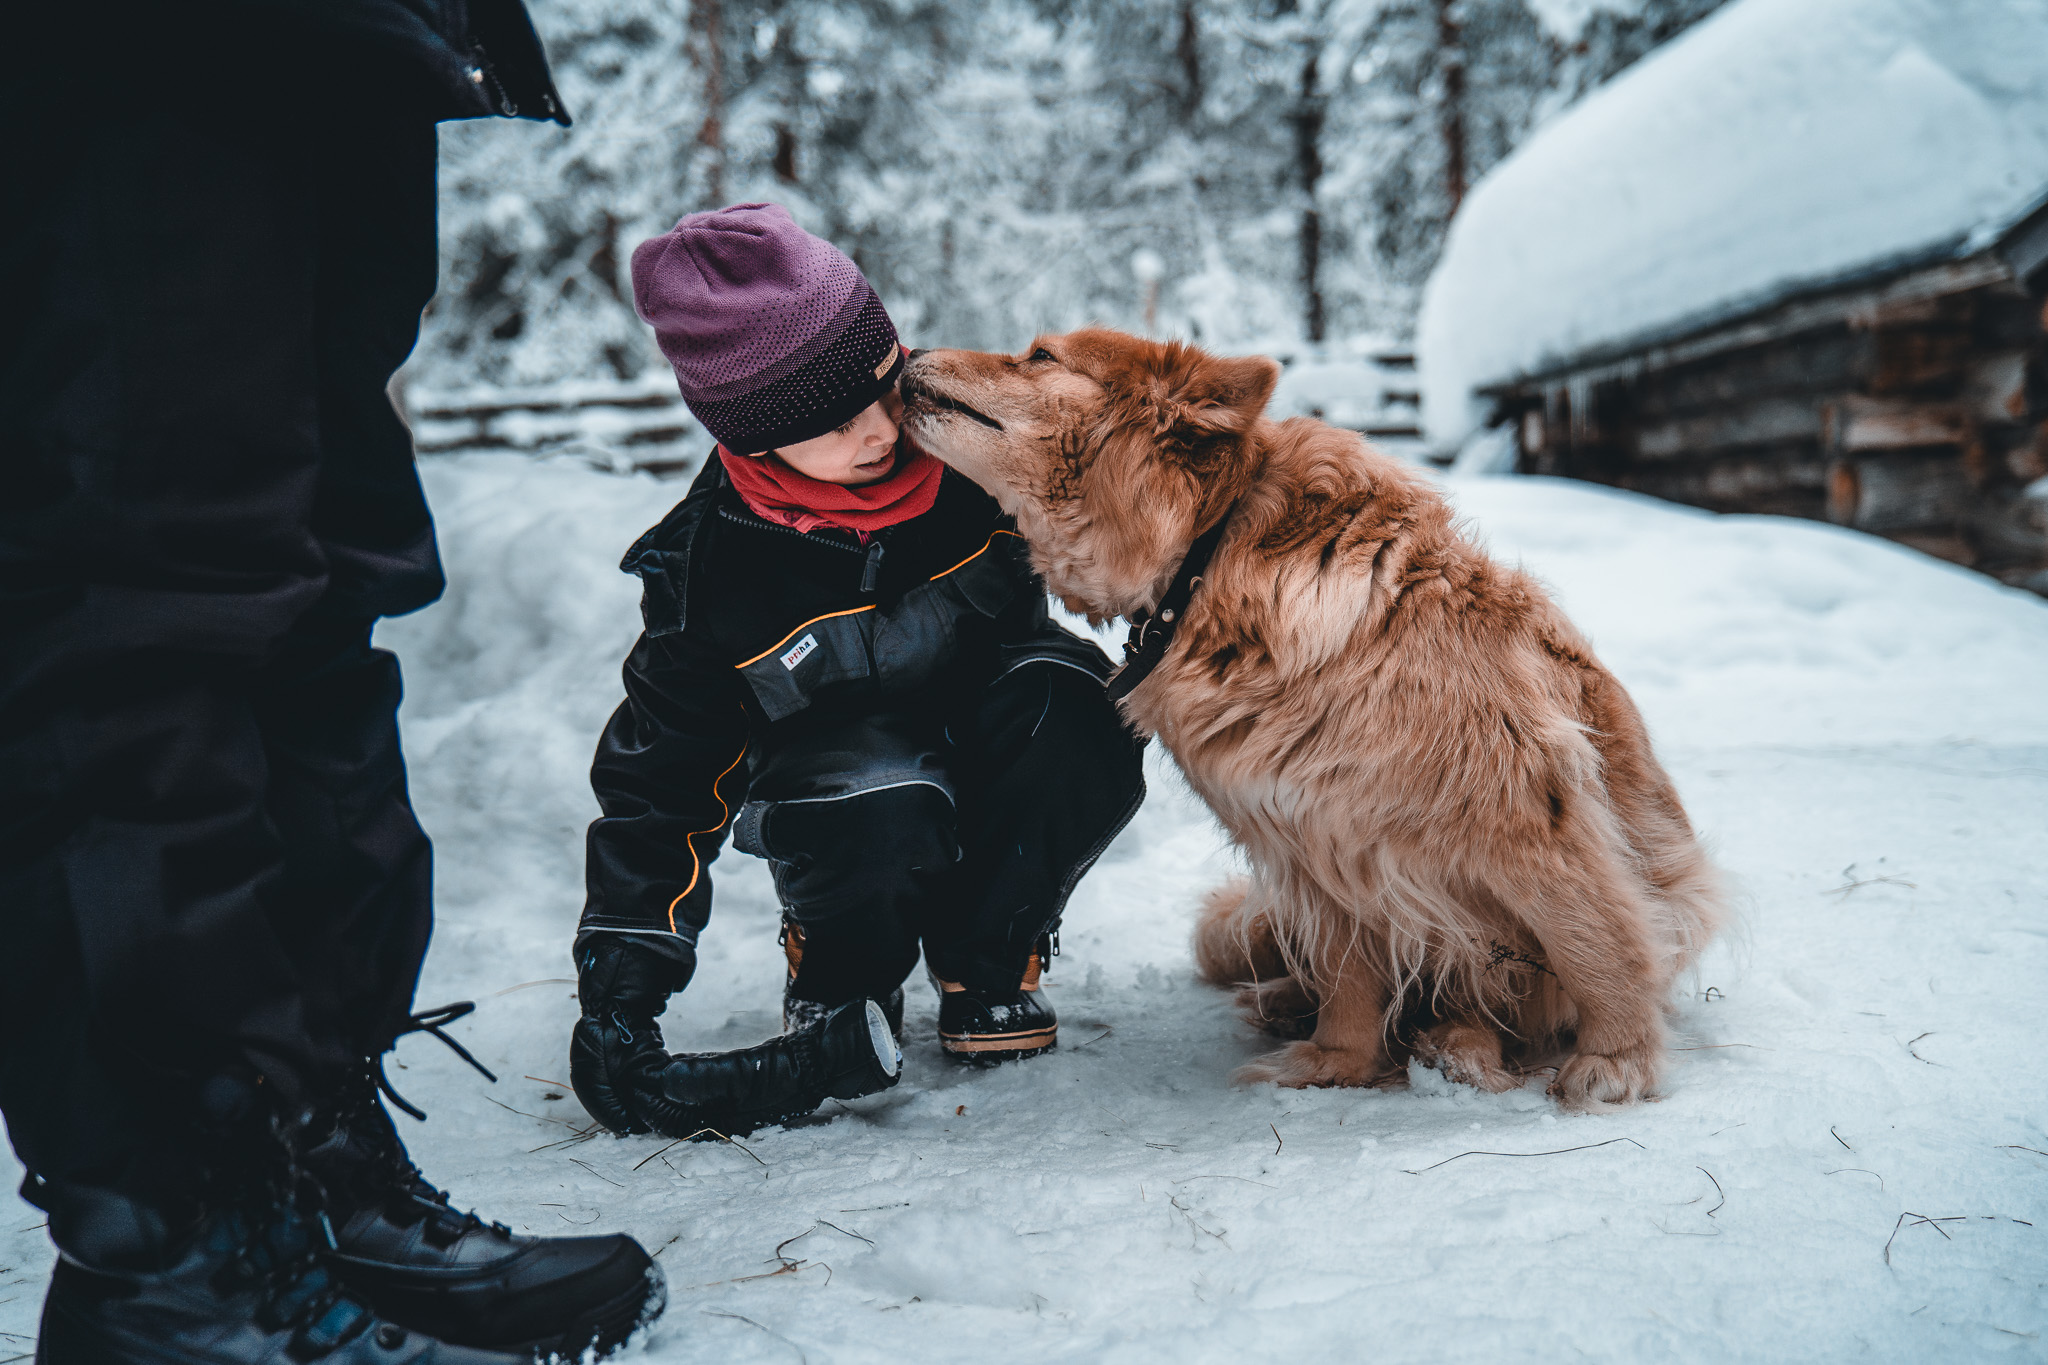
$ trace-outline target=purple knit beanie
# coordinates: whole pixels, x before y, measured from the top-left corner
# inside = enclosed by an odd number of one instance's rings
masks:
[[[643,242],[632,253],[635,308],[655,332],[689,409],[728,451],[749,455],[823,435],[851,419],[892,389],[904,362],[896,331],[877,295],[853,262],[834,246],[802,230],[779,204],[742,204],[683,217],[670,232]]]

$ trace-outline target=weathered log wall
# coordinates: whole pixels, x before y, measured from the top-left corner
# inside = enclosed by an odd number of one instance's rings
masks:
[[[2006,258],[1987,252],[1875,282],[1813,295],[1682,338],[1491,389],[1498,419],[1515,423],[1523,471],[1587,479],[1713,509],[1811,517],[1866,530],[2048,594],[2048,499],[2025,497],[2026,487],[2048,475],[2048,303],[2019,284]]]

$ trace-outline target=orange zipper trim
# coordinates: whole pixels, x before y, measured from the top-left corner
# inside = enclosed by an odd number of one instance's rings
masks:
[[[711,828],[688,833],[684,839],[693,859],[693,869],[690,881],[668,907],[668,916],[671,932],[679,932],[676,923],[676,912],[680,902],[690,894],[701,876],[702,862],[693,842],[698,835],[713,833],[724,828],[731,817],[730,807],[718,790],[720,784],[744,759],[748,747],[744,742],[741,751],[713,783],[713,794],[721,806],[721,820]]]
[[[993,532],[983,547],[950,568],[932,576],[931,582],[945,576],[963,567],[986,552],[993,542],[996,535],[1010,535],[1016,538],[1020,533],[1002,530]]]

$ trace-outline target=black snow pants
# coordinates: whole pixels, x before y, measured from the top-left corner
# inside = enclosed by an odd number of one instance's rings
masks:
[[[1039,938],[1053,930],[1073,886],[1134,814],[1143,797],[1142,749],[1091,674],[1041,662],[1003,674],[950,716],[893,711],[851,718],[823,716],[810,725],[788,723],[752,767],[747,799],[734,825],[735,846],[769,860],[785,913],[803,932],[803,952],[793,996],[833,1005],[864,995],[885,996],[906,978],[923,950],[931,972],[977,990],[1015,990]]]
[[[430,848],[410,809],[396,726],[398,666],[369,642],[374,619],[432,602],[443,583],[409,438],[384,393],[436,284],[435,129],[428,115],[299,113],[327,102],[311,91],[296,104],[225,116],[110,104],[1,151],[13,211],[0,230],[0,683],[0,1110],[59,1246],[89,1259],[134,1254],[163,1233],[160,1211],[182,1209],[207,1151],[198,1120],[251,1096],[290,1119],[403,1028],[430,927]]]

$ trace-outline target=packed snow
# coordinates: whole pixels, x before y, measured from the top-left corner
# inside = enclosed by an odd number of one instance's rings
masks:
[[[2043,1359],[2048,1323],[2048,848],[2048,603],[1886,543],[1812,522],[1710,515],[1583,484],[1453,477],[1444,486],[1492,549],[1546,579],[1640,702],[1690,809],[1738,887],[1744,921],[1680,995],[1665,1098],[1622,1113],[1558,1114],[1534,1076],[1522,1091],[1491,1097],[1416,1069],[1406,1090],[1235,1088],[1229,1073],[1264,1045],[1191,970],[1187,935],[1197,897],[1234,865],[1218,830],[1154,747],[1150,801],[1074,897],[1049,990],[1064,1022],[1059,1052],[992,1070],[958,1069],[938,1053],[929,988],[912,984],[905,1078],[896,1089],[730,1145],[594,1135],[564,1081],[589,758],[637,622],[635,584],[614,569],[622,548],[682,494],[680,482],[604,474],[575,461],[481,454],[426,462],[452,580],[443,602],[380,633],[407,663],[406,731],[416,801],[439,846],[440,925],[420,999],[480,1002],[455,1031],[503,1079],[490,1087],[430,1040],[407,1039],[391,1076],[431,1119],[404,1125],[417,1157],[463,1203],[535,1233],[630,1231],[660,1255],[672,1304],[626,1358],[654,1362],[1154,1361],[1287,1360]],[[699,976],[664,1021],[672,1048],[737,1047],[774,1032],[782,971],[772,890],[762,864],[728,851]],[[0,1238],[0,1341],[26,1346],[51,1257],[35,1211],[21,1204]]]
[[[1736,0],[1538,130],[1476,186],[1457,215],[1425,295],[1417,329],[1431,439],[1453,446],[1483,418],[1472,389],[1588,350],[1728,314],[1794,288],[1918,254],[1979,248],[2048,192],[2048,0]]]

